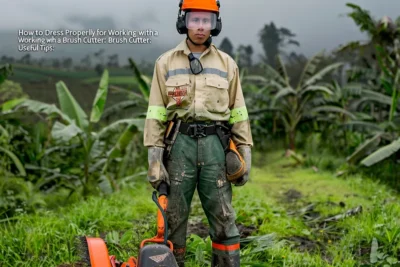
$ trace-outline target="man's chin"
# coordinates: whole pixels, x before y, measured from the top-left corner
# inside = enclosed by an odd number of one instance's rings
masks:
[[[204,43],[205,41],[206,43],[207,38],[205,37],[196,37],[192,38],[192,39],[195,44],[199,44],[199,45]]]

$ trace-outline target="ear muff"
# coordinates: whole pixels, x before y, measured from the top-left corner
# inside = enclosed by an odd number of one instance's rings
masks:
[[[183,15],[178,16],[176,23],[176,28],[179,34],[186,34],[188,31],[186,27],[185,19],[185,15]]]
[[[220,17],[218,17],[217,20],[215,29],[211,30],[211,35],[214,36],[218,36],[222,29],[222,22]]]
[[[218,15],[217,19],[216,28],[211,31],[211,35],[214,36],[218,36],[222,29],[222,21],[220,16],[218,12],[217,17]],[[216,0],[218,8],[220,8],[220,1],[218,0]]]
[[[179,7],[178,15],[176,23],[176,28],[179,34],[186,34],[187,32],[186,24],[185,22],[185,18],[186,14],[182,15],[181,8],[183,1],[184,0],[180,0]]]

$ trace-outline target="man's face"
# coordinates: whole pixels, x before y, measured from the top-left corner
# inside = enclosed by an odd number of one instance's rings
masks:
[[[193,12],[194,11],[187,13],[186,24],[188,30],[188,34],[191,40],[195,43],[201,44],[205,42],[210,35],[211,30],[215,28],[216,15],[210,12],[201,12],[203,11]]]

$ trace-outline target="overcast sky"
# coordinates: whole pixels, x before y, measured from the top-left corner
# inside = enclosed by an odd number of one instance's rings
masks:
[[[182,37],[176,32],[175,25],[179,0],[121,0],[105,1],[83,0],[54,1],[44,0],[0,0],[0,6],[5,8],[0,12],[0,54],[10,53],[17,48],[10,42],[10,32],[15,35],[14,44],[19,29],[55,29],[62,28],[81,29],[85,28],[124,29],[140,30],[149,28],[159,31],[159,36],[153,39],[153,45],[161,44],[167,49],[176,45]],[[229,37],[235,47],[241,44],[252,44],[257,54],[262,53],[258,38],[258,33],[264,24],[274,21],[278,27],[286,27],[296,34],[301,47],[295,50],[304,53],[307,57],[320,50],[325,49],[329,51],[346,42],[366,38],[359,31],[350,18],[340,16],[350,11],[345,5],[347,1],[341,0],[252,0],[247,1],[239,0],[221,0],[221,13],[223,24],[222,34],[213,40],[218,45],[225,36]],[[386,14],[395,19],[400,15],[400,0],[355,0],[352,2],[370,11],[375,18],[380,18]],[[132,44],[126,51],[136,51]],[[97,50],[101,46],[96,46],[93,50]]]

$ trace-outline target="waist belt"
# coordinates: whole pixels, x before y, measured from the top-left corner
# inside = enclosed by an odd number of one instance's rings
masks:
[[[188,135],[193,138],[197,138],[206,137],[207,135],[218,134],[217,129],[222,127],[223,128],[227,129],[227,127],[222,124],[211,124],[211,125],[199,123],[186,123],[182,122],[179,128],[179,132],[183,134]]]

